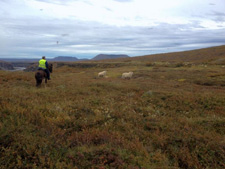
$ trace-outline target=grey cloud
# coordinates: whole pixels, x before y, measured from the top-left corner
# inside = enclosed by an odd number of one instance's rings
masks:
[[[213,11],[212,16],[214,21],[219,22],[225,22],[225,13],[221,12]]]
[[[120,27],[105,25],[95,22],[89,22],[63,19],[65,20],[31,18],[17,19],[0,17],[2,23],[1,25],[4,29],[4,34],[0,34],[0,38],[7,41],[8,47],[0,45],[1,52],[0,57],[6,56],[11,57],[19,56],[36,57],[44,55],[49,57],[53,57],[61,55],[65,55],[81,57],[92,57],[100,53],[123,53],[131,56],[135,56],[156,53],[179,51],[210,46],[213,46],[225,44],[225,40],[221,35],[225,35],[225,29],[222,28],[218,30],[209,30],[205,29],[195,30],[193,28],[200,28],[200,22],[194,21],[190,24],[172,24],[158,23],[158,25],[150,28],[146,27],[142,27],[128,26]]]
[[[208,12],[204,14],[192,14],[191,16],[194,18],[199,20],[203,18],[208,20],[210,19],[216,22],[225,22],[225,14],[224,12],[220,12],[212,10],[211,12]],[[195,22],[199,22],[201,21],[197,21]]]
[[[69,36],[69,34],[63,34],[60,36]]]

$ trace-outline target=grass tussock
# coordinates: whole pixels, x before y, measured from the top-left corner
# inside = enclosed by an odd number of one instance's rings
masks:
[[[34,72],[14,72],[0,71],[0,168],[132,168],[224,168],[225,154],[224,134],[225,112],[225,94],[223,68],[218,65],[211,65],[207,67],[195,66],[188,66],[179,63],[172,65],[146,63],[134,65],[135,63],[106,65],[97,63],[98,67],[92,64],[74,65],[63,64],[54,69],[51,81],[39,88],[35,88]],[[127,80],[121,79],[121,74],[132,70],[134,74],[133,79]],[[108,78],[98,78],[97,73],[106,69]]]

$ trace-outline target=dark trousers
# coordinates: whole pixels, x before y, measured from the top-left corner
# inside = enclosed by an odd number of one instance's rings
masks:
[[[38,70],[44,70],[46,72],[48,80],[50,77],[50,73],[48,69],[44,69],[39,67]]]
[[[45,69],[46,75],[47,73],[47,77],[49,80],[50,76],[50,73],[48,69]]]

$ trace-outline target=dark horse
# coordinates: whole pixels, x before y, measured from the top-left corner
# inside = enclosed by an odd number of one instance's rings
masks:
[[[41,84],[43,79],[45,79],[45,83],[47,83],[47,73],[43,70],[37,70],[37,72],[35,74],[36,83],[36,87],[39,87]],[[48,68],[50,73],[52,73],[53,65],[51,64],[50,63]]]

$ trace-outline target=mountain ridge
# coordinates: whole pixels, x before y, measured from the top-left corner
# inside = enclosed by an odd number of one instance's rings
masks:
[[[225,64],[225,45],[221,45],[223,46],[218,46],[185,51],[178,52],[164,53],[156,54],[152,54],[140,56],[130,57],[128,55],[120,54],[122,55],[105,54],[101,54],[97,55],[91,59],[78,59],[77,57],[67,56],[58,56],[54,58],[47,58],[48,61],[62,62],[66,62],[87,61],[91,61],[89,62],[95,61],[112,62],[119,61],[117,62],[124,61],[139,61],[158,62],[156,61],[163,62],[197,62],[195,63],[204,62],[212,62]],[[0,60],[1,60],[12,63],[15,62],[37,62],[41,59],[11,58],[0,58]]]
[[[109,59],[124,58],[128,58],[129,56],[125,54],[101,54],[97,55],[93,58],[90,60],[102,60]]]
[[[12,64],[4,61],[0,60],[0,70],[14,70],[14,68]]]
[[[85,58],[79,59],[77,57],[71,56],[59,56],[52,58],[47,58],[47,61],[62,62],[74,62],[78,61],[95,60],[112,59],[129,57],[128,55],[122,54],[118,55],[110,54],[100,54],[90,59]],[[2,60],[8,62],[37,62],[41,59],[34,59],[18,58],[0,58],[0,60]]]

